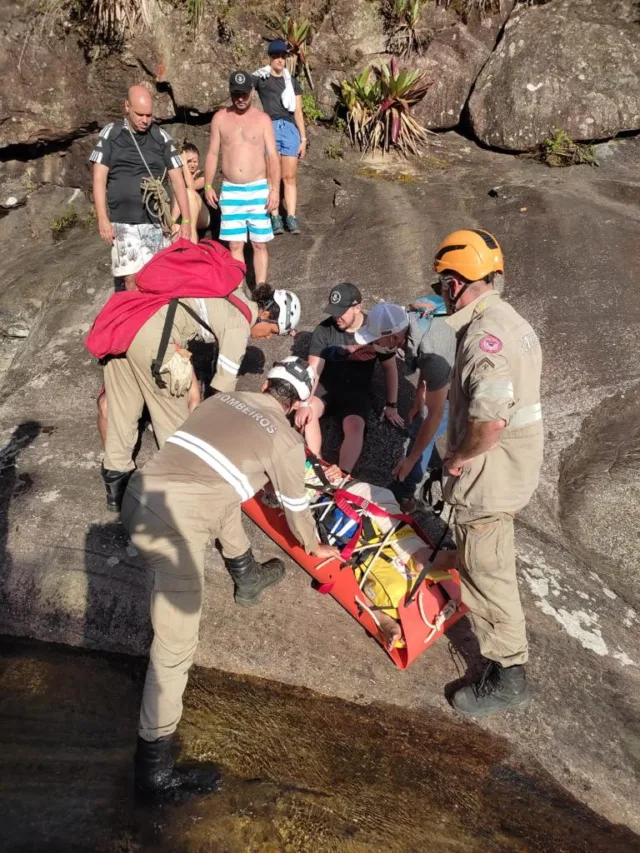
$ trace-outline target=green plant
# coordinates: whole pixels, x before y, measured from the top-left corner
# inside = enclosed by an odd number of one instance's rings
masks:
[[[204,12],[205,0],[184,0],[189,18],[190,22],[196,31],[201,21]]]
[[[92,207],[89,212],[84,219],[82,223],[86,227],[92,227],[97,224],[97,215],[96,211],[94,207]]]
[[[592,145],[575,142],[563,129],[555,129],[552,135],[544,140],[535,153],[537,158],[551,167],[559,167],[583,164],[587,164],[595,166],[599,165],[594,147]]]
[[[72,228],[79,223],[79,218],[76,210],[73,205],[69,205],[58,218],[53,218],[50,222],[50,228],[54,241],[59,240]]]
[[[421,16],[423,0],[387,0],[387,17],[391,23],[392,30],[388,42],[388,47],[391,52],[404,58],[413,52],[418,52],[422,46],[416,28]]]
[[[390,66],[385,63],[368,67],[358,76],[341,81],[336,87],[340,103],[346,114],[347,127],[352,143],[357,144],[364,153],[379,148],[386,153],[392,145],[405,155],[418,153],[421,145],[426,144],[429,132],[411,115],[411,110],[425,95],[432,83],[425,83],[421,72],[409,70],[400,71],[397,59],[393,56]]]
[[[332,124],[333,128],[339,133],[347,133],[348,129],[347,122],[345,118],[339,115],[338,111],[336,110],[333,115]]]
[[[309,66],[307,61],[306,50],[307,43],[311,35],[311,24],[307,18],[298,21],[286,14],[282,17],[274,16],[267,22],[273,36],[281,39],[288,43],[290,49],[290,53],[287,59],[287,68],[294,77],[303,69],[312,91],[314,87]]]
[[[311,125],[316,124],[319,119],[324,118],[324,113],[318,106],[315,95],[311,92],[305,92],[302,96],[302,110],[306,124]]]
[[[329,142],[325,150],[325,154],[329,160],[342,160],[344,157],[344,151],[342,147],[337,143],[333,142]]]

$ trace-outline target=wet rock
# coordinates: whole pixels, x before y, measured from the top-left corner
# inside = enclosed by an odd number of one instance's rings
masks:
[[[544,352],[543,410],[548,437],[540,488],[517,526],[519,572],[531,646],[530,676],[537,697],[530,710],[507,715],[485,725],[538,758],[560,783],[606,818],[639,828],[637,805],[640,623],[626,613],[612,578],[618,563],[602,564],[603,550],[578,549],[566,530],[592,524],[597,505],[567,501],[562,470],[576,454],[575,473],[592,468],[587,444],[596,442],[595,432],[578,441],[584,420],[607,398],[638,384],[640,306],[636,297],[638,140],[619,141],[601,168],[556,176],[535,163],[472,148],[467,139],[438,136],[437,155],[449,164],[443,171],[426,171],[412,182],[363,179],[348,162],[336,165],[324,156],[322,144],[314,145],[300,169],[300,208],[304,229],[298,241],[277,239],[269,250],[273,280],[300,291],[304,315],[293,345],[303,351],[332,283],[351,279],[361,287],[367,309],[379,298],[406,304],[432,280],[432,257],[442,235],[467,222],[486,227],[501,238],[508,262],[505,295],[539,332]],[[0,315],[3,329],[24,324],[31,332],[22,342],[0,390],[0,452],[6,463],[0,496],[0,631],[98,648],[144,654],[149,641],[148,606],[149,578],[118,524],[106,511],[99,472],[101,449],[95,426],[95,398],[102,381],[100,368],[82,347],[89,324],[111,291],[108,248],[93,231],[78,229],[60,244],[14,245],[0,255]],[[442,691],[458,674],[445,641],[436,644],[406,672],[395,671],[382,652],[335,603],[311,589],[308,576],[288,561],[287,580],[252,613],[239,613],[233,603],[231,582],[214,547],[207,554],[204,612],[197,661],[203,665],[317,688],[340,697],[412,707],[428,717],[437,708],[450,715]],[[404,435],[371,416],[360,471],[365,479],[385,485],[392,462],[403,452]],[[280,337],[259,345],[256,372],[240,378],[241,388],[259,390],[263,366],[290,353],[292,339]],[[255,553],[262,560],[275,555],[274,545],[252,525],[246,524]],[[615,487],[620,512],[625,519],[637,510],[637,496]],[[635,527],[618,525],[608,508],[613,537],[628,538],[629,555],[633,553]],[[517,196],[504,202],[487,197],[489,187],[516,187]],[[413,386],[402,377],[399,397],[401,414],[411,407]],[[33,422],[41,426],[17,454],[7,451]],[[140,465],[154,452],[153,437],[144,431]],[[601,429],[613,429],[619,414],[612,400]],[[334,455],[337,424],[329,422],[327,452]],[[376,405],[385,400],[381,376],[375,380]],[[451,638],[473,662],[469,642]],[[620,595],[630,593],[630,581],[620,581]],[[334,193],[344,190],[346,197],[334,208]],[[629,434],[634,427],[625,414],[621,425]],[[20,217],[25,207],[4,218]]]
[[[562,0],[555,2],[516,10],[506,24],[503,38],[478,77],[469,102],[469,113],[475,134],[485,144],[503,149],[517,151],[528,150],[539,144],[555,129],[563,129],[575,140],[604,139],[622,132],[640,128],[640,41],[632,4],[625,2],[612,4],[607,0]]]

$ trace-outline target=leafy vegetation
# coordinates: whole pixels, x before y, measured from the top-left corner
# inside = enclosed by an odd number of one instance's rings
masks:
[[[58,241],[70,230],[79,223],[78,213],[73,205],[69,205],[58,218],[53,218],[50,222],[50,228],[54,241]]]
[[[317,103],[316,97],[313,92],[305,92],[302,96],[302,109],[306,124],[311,125],[316,124],[320,119],[324,118],[324,113]]]
[[[328,159],[336,161],[344,159],[345,154],[343,148],[337,143],[333,142],[329,142],[325,150],[325,154]]]
[[[387,153],[392,146],[404,155],[419,153],[420,147],[427,142],[429,132],[411,115],[411,110],[425,95],[432,83],[424,83],[424,74],[414,70],[399,70],[398,60],[394,57],[389,65],[382,63],[379,67],[369,66],[359,75],[342,81],[335,87],[342,107],[346,114],[347,128],[352,144],[357,144],[363,153],[379,149]]]
[[[297,76],[300,72],[304,71],[311,89],[314,88],[306,53],[307,43],[311,34],[311,24],[307,18],[298,21],[286,14],[281,17],[273,17],[268,21],[268,25],[274,38],[280,38],[290,45],[290,54],[287,60],[287,67],[292,76]]]
[[[563,129],[556,129],[552,135],[545,139],[536,152],[537,158],[551,167],[560,167],[583,164],[587,164],[595,166],[599,165],[594,147],[592,145],[575,142]]]
[[[423,46],[416,29],[421,16],[423,0],[387,0],[386,7],[383,12],[390,23],[391,31],[388,41],[388,47],[389,51],[402,57],[406,57],[413,52],[418,52]]]

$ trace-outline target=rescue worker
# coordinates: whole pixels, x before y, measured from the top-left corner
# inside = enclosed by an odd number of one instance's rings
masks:
[[[514,553],[514,514],[528,503],[538,483],[543,451],[543,430],[540,397],[541,351],[539,341],[531,326],[494,290],[495,275],[504,273],[501,247],[493,236],[484,230],[460,230],[448,235],[437,250],[434,263],[449,315],[448,322],[457,334],[457,350],[451,385],[444,491],[446,500],[452,505],[463,601],[469,607],[482,654],[488,661],[481,678],[457,691],[452,698],[454,708],[464,715],[483,716],[528,702],[531,696],[524,669],[528,654],[525,620],[519,596]]]
[[[131,477],[123,503],[122,521],[138,551],[156,574],[150,609],[154,635],[143,694],[135,763],[136,786],[140,793],[160,793],[177,788],[202,792],[215,785],[215,777],[208,778],[205,772],[186,773],[175,768],[169,750],[182,713],[182,698],[197,645],[202,603],[205,550],[210,539],[218,538],[225,564],[235,583],[235,603],[245,606],[255,604],[262,591],[283,579],[286,569],[280,558],[257,564],[242,525],[241,506],[270,480],[291,530],[307,553],[322,558],[339,557],[338,549],[319,543],[304,484],[305,455],[303,438],[291,427],[287,418],[310,395],[315,375],[305,361],[291,355],[272,367],[260,393],[243,392],[218,394],[203,402],[149,463]]]
[[[107,493],[107,507],[113,511],[118,512],[129,477],[134,468],[133,454],[138,438],[138,422],[146,404],[159,447],[185,421],[189,413],[188,393],[193,376],[190,354],[185,348],[188,342],[197,337],[212,341],[207,329],[199,324],[192,314],[178,305],[160,372],[167,387],[159,387],[151,372],[152,362],[157,358],[168,308],[164,306],[142,326],[124,356],[111,358],[105,364],[104,372],[108,409],[105,451],[102,474]],[[216,371],[210,384],[216,392],[233,391],[249,339],[268,339],[274,334],[286,335],[293,333],[300,319],[300,302],[296,295],[286,290],[273,290],[269,284],[262,284],[250,295],[246,286],[239,287],[233,294],[248,306],[252,319],[251,326],[241,311],[225,298],[183,299],[184,303],[211,328],[217,342],[218,352]]]

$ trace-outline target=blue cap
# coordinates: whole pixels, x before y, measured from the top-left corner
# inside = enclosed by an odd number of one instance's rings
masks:
[[[271,55],[281,53],[290,53],[290,48],[288,43],[281,39],[277,39],[270,42],[268,46],[268,55]]]

